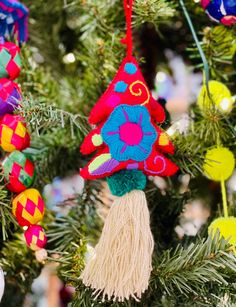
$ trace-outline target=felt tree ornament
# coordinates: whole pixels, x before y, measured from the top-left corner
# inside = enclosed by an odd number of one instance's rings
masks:
[[[236,23],[236,4],[235,0],[201,0],[201,4],[210,18],[214,21],[219,22],[223,24],[228,26],[232,25]]]
[[[150,175],[167,176],[173,175],[178,169],[176,165],[165,157],[165,153],[174,154],[174,148],[167,135],[157,124],[165,120],[165,112],[159,103],[153,99],[141,73],[136,60],[132,55],[132,34],[131,29],[132,1],[123,0],[126,17],[127,30],[126,37],[123,41],[127,46],[127,53],[116,75],[106,91],[98,101],[90,113],[89,123],[96,126],[86,137],[81,147],[81,152],[86,155],[96,151],[96,155],[81,171],[81,175],[86,179],[94,179],[107,177],[111,192],[117,196],[109,212],[99,241],[95,248],[95,255],[87,264],[81,276],[84,284],[94,289],[95,298],[101,294],[105,298],[121,301],[131,298],[140,299],[143,292],[147,289],[152,268],[152,255],[154,243],[150,227],[150,219],[144,190],[146,183],[146,176]]]

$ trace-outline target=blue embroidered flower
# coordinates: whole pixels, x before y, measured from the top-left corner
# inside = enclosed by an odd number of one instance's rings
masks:
[[[119,161],[126,161],[130,159],[137,161],[142,161],[146,160],[152,151],[152,147],[157,138],[157,133],[155,129],[150,120],[150,116],[148,111],[145,106],[137,105],[133,106],[127,105],[121,105],[116,107],[102,128],[101,133],[103,140],[108,146],[112,157],[113,158]]]

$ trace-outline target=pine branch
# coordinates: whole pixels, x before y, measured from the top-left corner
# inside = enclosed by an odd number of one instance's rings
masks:
[[[15,219],[11,211],[11,198],[10,191],[9,193],[2,182],[0,186],[0,213],[1,229],[0,233],[3,241],[7,240],[12,233],[17,229],[17,224]]]
[[[54,105],[49,105],[43,101],[32,99],[32,95],[28,100],[26,99],[22,101],[21,106],[16,112],[24,118],[26,122],[31,128],[31,130],[37,134],[38,136],[42,134],[48,133],[51,131],[55,131],[56,128],[68,130],[71,132],[71,137],[74,138],[76,134],[81,133],[80,139],[85,136],[88,132],[89,128],[86,117],[79,114],[73,114],[58,108]]]
[[[173,156],[172,160],[178,165],[183,173],[187,173],[191,175],[192,176],[196,176],[202,173],[202,166],[204,161],[204,157],[202,153],[201,154],[202,148],[198,142],[197,147],[194,139],[194,135],[190,134],[191,135],[183,136],[176,136],[173,140],[174,143],[176,147],[175,156]]]
[[[162,261],[154,267],[153,276],[157,276],[160,283],[168,295],[178,292],[182,295],[188,296],[190,294],[198,296],[200,287],[203,283],[205,284],[209,282],[221,286],[227,286],[230,279],[230,275],[234,276],[236,272],[236,259],[233,254],[228,252],[229,248],[226,240],[219,240],[219,235],[216,235],[212,240],[211,236],[207,239],[203,239],[195,244],[192,244],[185,249],[179,245],[173,253],[166,251],[162,257]]]
[[[221,26],[207,27],[203,29],[202,36],[202,47],[208,61],[210,69],[211,75],[211,79],[216,80],[221,80],[232,84],[232,79],[236,73],[235,67],[233,64],[233,60],[236,50],[236,32],[234,28],[231,28],[220,25]],[[193,48],[188,48],[191,54],[189,58],[200,60],[199,55],[197,50],[194,46]],[[199,68],[203,65],[198,65]]]
[[[41,266],[37,261],[33,252],[27,247],[23,238],[23,234],[16,234],[12,240],[7,242],[3,247],[0,252],[0,266],[6,274],[7,283],[12,284],[17,284],[20,291],[25,294],[28,290],[33,280],[38,274],[40,270]]]
[[[216,302],[221,300],[228,294],[228,301],[236,302],[236,291],[233,281],[236,275],[236,259],[234,255],[229,252],[229,246],[225,240],[220,240],[218,235],[213,238],[203,239],[196,243],[191,245],[185,249],[179,245],[174,251],[168,250],[155,258],[152,276],[149,290],[144,295],[140,303],[135,302],[131,300],[124,303],[118,303],[95,301],[92,300],[92,291],[86,288],[78,281],[77,296],[71,306],[99,306],[103,307],[108,306],[121,306],[125,307],[132,306],[175,306],[182,303],[182,306],[215,306]]]
[[[56,251],[63,252],[70,252],[70,250],[74,250],[74,244],[78,244],[78,242],[83,242],[85,237],[89,233],[90,237],[96,238],[96,233],[99,228],[99,224],[96,208],[95,200],[97,196],[97,192],[93,190],[95,186],[93,184],[93,187],[87,186],[83,194],[75,196],[73,200],[73,205],[70,204],[72,200],[68,200],[64,203],[64,206],[68,208],[69,210],[68,214],[63,217],[56,217],[54,221],[50,224],[49,224],[47,233],[49,245]],[[58,204],[59,206],[63,206],[62,204]],[[91,232],[91,228],[95,230]]]
[[[39,185],[42,186],[51,181],[56,176],[65,176],[70,171],[79,171],[84,159],[80,154],[80,145],[84,137],[89,132],[89,127],[87,123],[87,118],[79,114],[73,114],[46,103],[37,101],[31,97],[29,100],[24,100],[21,106],[17,111],[25,120],[31,131],[31,147],[26,149],[25,152],[31,155],[35,163],[37,173],[35,185]]]
[[[32,159],[35,161],[35,165],[37,174],[35,183],[35,186],[40,186],[42,187],[46,184],[50,183],[55,176],[63,177],[67,176],[69,172],[79,172],[79,170],[85,162],[84,159],[79,152],[80,146],[80,140],[81,138],[80,133],[76,134],[72,137],[70,131],[56,129],[56,130],[37,138],[35,137],[32,142],[30,147],[25,152],[31,155]]]
[[[64,72],[59,69],[54,69],[46,63],[41,52],[35,47],[29,47],[28,45],[24,45],[21,49],[22,70],[18,81],[22,89],[24,99],[30,101],[34,100],[35,105],[45,104],[48,106],[52,105],[71,113],[75,113],[74,111],[76,108],[77,113],[84,107],[81,101],[83,97],[78,89],[78,77],[74,78],[74,76]]]
[[[155,247],[157,251],[161,250],[165,250],[174,246],[180,242],[175,231],[175,227],[179,224],[179,218],[181,214],[184,210],[186,204],[191,202],[192,199],[194,199],[196,193],[193,189],[184,193],[180,193],[180,182],[177,178],[167,179],[166,182],[167,187],[164,192],[159,190],[153,183],[149,181],[145,192],[148,202],[151,219],[151,228],[154,239],[156,243]]]
[[[136,0],[134,3],[134,24],[135,26],[139,26],[146,22],[153,23],[157,28],[159,24],[160,24],[164,22],[171,22],[171,18],[175,16],[176,13],[174,1],[158,0]]]
[[[204,162],[205,153],[211,148],[216,146],[217,143],[229,148],[234,152],[236,152],[235,141],[235,130],[233,124],[235,117],[235,112],[234,108],[230,114],[224,114],[212,106],[211,108],[200,111],[198,107],[194,106],[191,112],[191,120],[189,130],[186,135],[181,135],[177,133],[173,138],[173,143],[175,144],[176,150],[175,155],[170,157],[180,168],[182,172],[191,174],[193,176],[202,175],[203,173],[202,166]]]

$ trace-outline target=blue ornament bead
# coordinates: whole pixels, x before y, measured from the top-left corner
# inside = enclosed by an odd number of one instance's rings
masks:
[[[136,73],[137,69],[137,67],[132,63],[126,63],[124,67],[125,72],[132,75]]]
[[[216,20],[216,21],[220,21],[224,16],[222,11],[221,8],[221,0],[218,0],[214,1],[210,2],[210,3],[207,7],[207,12],[211,17],[212,18]]]
[[[212,20],[217,21],[215,22],[220,22],[225,25],[232,25],[236,23],[236,1],[234,0],[201,0],[201,3],[206,12]]]
[[[125,92],[128,86],[124,81],[120,81],[116,83],[115,86],[114,91],[117,92],[121,93]]]

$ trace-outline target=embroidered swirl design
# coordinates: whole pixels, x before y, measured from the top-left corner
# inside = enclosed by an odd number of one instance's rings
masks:
[[[155,171],[150,169],[149,168],[146,161],[144,161],[144,167],[145,171],[147,171],[155,175],[161,174],[166,168],[166,163],[164,158],[160,156],[159,157],[158,155],[154,158],[153,163],[154,166],[158,164],[156,163],[162,163],[162,167],[159,171]]]
[[[129,89],[130,93],[135,96],[141,96],[143,93],[143,88],[145,91],[147,96],[146,100],[140,105],[147,105],[145,104],[149,103],[150,98],[150,94],[148,89],[147,87],[142,81],[138,80],[136,81],[131,84],[130,83]]]

